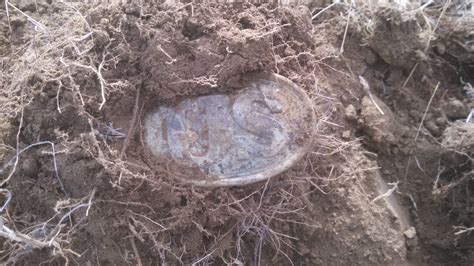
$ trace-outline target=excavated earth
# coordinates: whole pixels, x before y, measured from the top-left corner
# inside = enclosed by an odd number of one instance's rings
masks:
[[[55,240],[58,245],[35,246],[0,236],[0,258],[5,264],[156,265],[161,264],[318,265],[472,265],[474,261],[474,236],[460,230],[474,227],[473,180],[474,122],[465,121],[474,105],[473,17],[461,22],[453,9],[446,9],[433,35],[428,34],[430,19],[439,17],[439,9],[427,9],[425,13],[407,12],[388,7],[370,11],[337,5],[312,18],[321,8],[316,2],[308,6],[280,6],[269,4],[146,4],[89,4],[48,2],[0,1],[0,89],[2,105],[0,157],[2,188],[12,192],[12,199],[2,214],[2,225],[40,241]],[[191,185],[185,181],[210,178],[198,169],[152,153],[145,144],[144,129],[146,114],[160,106],[173,106],[184,100],[201,96],[239,93],[247,76],[253,73],[276,73],[289,79],[302,88],[311,99],[316,116],[313,133],[314,140],[306,156],[290,169],[266,181],[240,187],[206,188]]]

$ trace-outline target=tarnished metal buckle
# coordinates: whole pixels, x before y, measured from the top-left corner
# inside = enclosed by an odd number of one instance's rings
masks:
[[[155,156],[167,156],[190,166],[197,166],[212,178],[208,180],[188,180],[193,184],[201,186],[232,186],[243,185],[264,180],[285,171],[301,159],[311,146],[312,138],[312,130],[315,120],[311,102],[304,91],[288,79],[276,74],[257,74],[246,77],[245,87],[234,94],[216,94],[186,99],[174,106],[160,106],[147,114],[144,121],[145,128],[144,137],[146,145]]]

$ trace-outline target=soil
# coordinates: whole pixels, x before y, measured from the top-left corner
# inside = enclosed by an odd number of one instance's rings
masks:
[[[323,3],[316,1],[308,6],[237,3],[230,4],[166,3],[98,5],[49,1],[42,3],[25,3],[21,1],[0,2],[0,66],[2,70],[0,100],[3,116],[0,120],[2,143],[0,148],[2,191],[10,191],[13,197],[1,215],[0,260],[6,264],[23,264],[154,265],[158,264],[319,265],[472,265],[474,256],[472,229],[474,218],[473,124],[465,121],[473,107],[474,61],[472,46],[473,19],[467,12],[462,23],[456,18],[462,8],[472,11],[456,2],[446,8],[436,6],[421,12],[405,12],[393,7],[379,7],[375,10],[337,5],[312,19]],[[203,188],[191,185],[185,180],[210,178],[196,168],[153,155],[143,143],[143,123],[145,114],[161,105],[172,105],[187,98],[220,93],[236,93],[242,88],[247,75],[260,72],[280,74],[299,85],[311,97],[318,121],[314,126],[314,142],[310,152],[291,169],[266,181],[241,187]],[[6,227],[41,244],[5,237]],[[432,18],[439,19],[434,36],[429,34]],[[390,196],[380,197],[390,190],[394,191]]]

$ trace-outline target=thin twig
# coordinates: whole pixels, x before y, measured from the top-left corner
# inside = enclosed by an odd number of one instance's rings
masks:
[[[370,87],[367,81],[364,77],[360,76],[359,75],[359,79],[361,86],[362,84],[363,89],[368,95],[378,111],[383,115],[384,115],[384,113],[383,111],[376,102],[372,95],[370,91]]]
[[[136,259],[137,263],[138,266],[142,266],[143,264],[137,248],[136,245],[134,238],[130,238],[130,240],[133,251],[135,254]]]
[[[459,229],[460,230],[454,233],[456,235],[460,235],[465,233],[470,234],[473,230],[474,232],[474,227],[466,228],[468,227],[460,226],[454,226],[455,229]]]
[[[55,227],[57,230],[56,234],[48,241],[50,247],[55,241],[55,240],[61,231],[61,225],[67,217],[68,219],[72,213],[81,208],[87,207],[86,212],[86,216],[88,216],[89,210],[92,204],[92,200],[95,194],[96,190],[95,187],[94,189],[89,197],[88,203],[84,203],[77,205],[67,212],[66,214],[61,217],[59,221]]]
[[[414,156],[415,161],[417,166],[424,175],[426,176],[426,172],[424,170],[421,166],[420,162],[418,160],[417,156]]]
[[[431,41],[432,40],[437,29],[439,25],[439,23],[441,19],[445,13],[447,9],[451,3],[451,0],[447,0],[445,4],[444,5],[439,17],[438,18],[434,27],[432,31],[432,32],[428,38],[427,44],[424,51],[425,53],[428,51]]]
[[[474,115],[474,108],[472,109],[471,110],[468,116],[467,117],[465,122],[468,123],[472,123],[471,121]]]
[[[59,97],[61,89],[63,86],[62,82],[59,78],[58,81],[59,84],[56,95],[56,99],[57,109],[60,114],[62,114],[62,112],[60,106]]]
[[[18,151],[17,152],[15,156],[4,166],[7,167],[13,164],[13,168],[10,173],[8,177],[0,183],[0,186],[2,186],[9,181],[15,172],[19,159],[20,155],[24,152],[31,148],[36,146],[48,144],[51,145],[52,151],[53,160],[53,164],[55,175],[60,185],[62,191],[68,196],[68,194],[65,189],[63,184],[59,176],[56,158],[55,144],[53,142],[49,141],[42,141],[35,143],[31,144],[24,148]],[[15,161],[14,163],[12,162]]]
[[[416,62],[415,66],[414,66],[409,75],[403,84],[401,88],[402,91],[406,86],[409,81],[414,73],[419,63],[420,62]]]
[[[28,19],[28,21],[29,21],[35,25],[35,29],[39,29],[38,28],[42,31],[46,31],[46,27],[41,23],[34,19],[30,16],[25,13],[12,4],[7,0],[6,2],[7,8],[8,11],[8,6],[12,7],[14,9],[20,13]],[[8,12],[7,10],[7,14],[8,16]]]
[[[438,184],[441,174],[444,172],[445,168],[446,167],[441,167],[441,162],[439,159],[438,164],[438,170],[437,175],[435,181],[433,185],[432,191],[437,191],[438,189]]]
[[[372,204],[373,203],[380,199],[388,197],[392,195],[394,191],[396,191],[398,188],[399,181],[398,181],[394,183],[389,183],[387,184],[394,186],[388,190],[383,194],[378,196],[374,199],[372,200]]]
[[[417,132],[414,140],[416,141],[418,138],[421,128],[426,117],[426,115],[428,111],[436,93],[439,87],[440,83],[441,82],[438,82],[430,98],[427,106],[424,113],[421,121],[417,130]]]
[[[140,94],[141,88],[138,88],[135,100],[135,103],[132,116],[132,119],[130,123],[128,132],[125,139],[119,158],[122,159],[130,143],[131,138],[134,134],[136,129],[136,123],[139,112]]]
[[[339,53],[342,54],[344,53],[344,46],[347,34],[350,21],[351,17],[352,6],[352,2],[347,13],[347,20],[345,29],[341,45]]]
[[[17,232],[14,231],[5,226],[2,221],[0,229],[0,236],[4,237],[11,240],[12,241],[24,243],[29,245],[33,248],[43,248],[48,246],[48,243],[41,241],[39,241],[27,235]],[[59,246],[58,242],[54,242],[55,246]],[[2,219],[1,216],[0,219]]]
[[[314,20],[320,15],[325,12],[325,11],[329,9],[335,5],[339,3],[339,1],[334,1],[334,2],[321,10],[317,13],[318,14],[313,15],[311,19]]]
[[[216,248],[195,262],[192,263],[192,266],[195,266],[207,259],[218,249]]]
[[[88,65],[84,65],[76,62],[72,62],[71,65],[72,65],[83,68],[88,69],[95,73],[99,81],[100,85],[101,95],[102,101],[99,106],[99,110],[103,110],[102,109],[106,102],[106,88],[108,84],[101,74],[101,72],[105,64],[105,55],[102,55],[102,60],[98,67],[96,68],[92,66]]]
[[[5,7],[6,13],[9,29],[10,35],[12,34],[12,30],[10,18],[9,13],[9,7],[8,9],[9,1],[7,0],[5,0]]]
[[[7,182],[8,182],[11,177],[12,177],[14,172],[15,172],[17,165],[19,161],[19,142],[21,131],[22,125],[23,127],[24,114],[24,110],[23,101],[21,101],[21,108],[20,119],[18,128],[16,136],[16,156],[11,159],[4,167],[8,167],[11,163],[13,159],[15,160],[12,170],[7,179],[0,183],[0,186],[2,186]],[[3,168],[1,172],[3,173]]]
[[[172,57],[163,49],[161,45],[158,45],[157,48],[171,60],[169,61],[164,63],[168,64],[172,64],[176,62],[178,60]]]
[[[420,11],[424,9],[433,3],[434,3],[434,0],[428,0],[426,3],[415,9],[411,11],[408,12],[416,12]]]
[[[8,205],[11,200],[12,196],[12,192],[7,189],[0,188],[0,192],[6,192],[7,196],[7,197],[4,203],[0,209],[0,214],[2,214],[4,210]]]

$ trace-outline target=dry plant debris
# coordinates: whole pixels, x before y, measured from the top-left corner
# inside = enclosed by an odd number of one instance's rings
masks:
[[[207,264],[335,264],[472,263],[473,191],[472,96],[472,4],[460,0],[416,2],[412,1],[315,1],[302,7],[293,2],[284,7],[273,4],[175,2],[128,4],[120,2],[97,5],[66,1],[30,2],[7,0],[0,2],[0,107],[1,206],[0,211],[0,262],[7,264]],[[173,104],[185,98],[238,91],[246,74],[257,72],[277,73],[295,82],[309,95],[318,119],[312,126],[315,138],[309,153],[291,169],[267,181],[243,187],[204,189],[181,182],[190,178],[208,178],[198,170],[152,154],[145,148],[143,136],[144,114],[158,104]],[[393,198],[398,199],[404,210],[388,207]],[[386,182],[393,186],[385,191],[377,187],[377,182]],[[410,239],[402,236],[412,225],[416,230]]]

